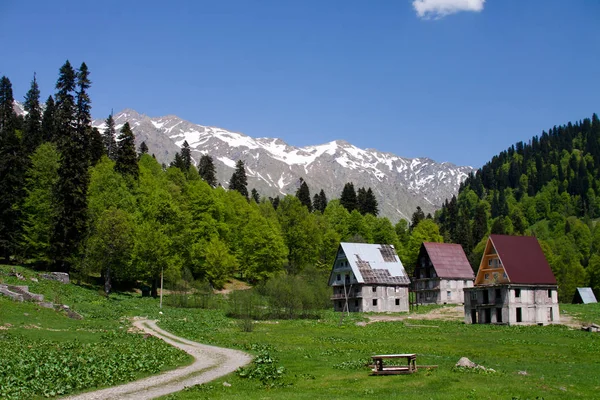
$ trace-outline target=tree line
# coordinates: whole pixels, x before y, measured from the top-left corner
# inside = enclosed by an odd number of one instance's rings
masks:
[[[107,117],[103,133],[91,125],[90,73],[84,62],[77,70],[67,61],[60,69],[54,92],[42,106],[35,74],[24,100],[25,116],[15,114],[11,81],[6,76],[0,79],[0,249],[4,262],[25,262],[68,272],[80,278],[99,273],[104,279],[106,293],[115,285],[147,282],[155,291],[161,272],[172,282],[190,275],[219,288],[232,276],[252,282],[261,282],[281,273],[295,275],[311,268],[321,271],[329,271],[340,241],[395,244],[406,263],[416,257],[421,240],[441,240],[437,226],[431,218],[413,227],[403,220],[394,225],[386,218],[378,216],[378,205],[371,188],[354,189],[352,182],[346,184],[340,198],[329,201],[322,189],[312,197],[307,182],[300,178],[296,195],[261,197],[254,188],[249,193],[243,160],[238,161],[227,190],[217,183],[214,164],[210,155],[203,155],[196,166],[192,160],[189,145],[185,142],[169,166],[159,165],[144,142],[136,150],[134,135],[127,121],[117,130],[112,114]]]

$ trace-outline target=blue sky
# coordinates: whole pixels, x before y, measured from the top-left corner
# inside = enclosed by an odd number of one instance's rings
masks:
[[[22,100],[36,71],[44,99],[53,92],[59,69],[67,58],[77,67],[85,60],[91,72],[93,117],[106,118],[110,111],[131,108],[150,116],[174,114],[196,123],[216,126],[258,137],[279,137],[291,145],[302,146],[344,139],[360,147],[388,151],[404,157],[422,157],[478,167],[515,142],[524,141],[550,127],[588,117],[600,110],[600,3],[596,0],[381,0],[369,1],[339,0],[98,1],[37,1],[1,0],[0,5],[1,74],[10,78],[16,100]]]

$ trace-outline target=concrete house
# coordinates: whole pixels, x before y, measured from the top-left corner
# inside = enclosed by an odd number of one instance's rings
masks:
[[[384,244],[343,243],[339,246],[328,283],[333,289],[332,299],[335,311],[366,312],[402,312],[410,310],[408,298],[410,280],[393,246]]]
[[[464,304],[464,288],[473,287],[474,279],[474,274],[461,245],[455,244],[424,242],[421,246],[412,279],[412,290],[415,294],[415,300],[417,304]]]
[[[489,236],[473,288],[464,288],[465,296],[464,308],[465,312],[465,323],[498,323],[514,325],[551,324],[560,322],[556,280],[538,242],[535,237],[498,235],[493,234]]]

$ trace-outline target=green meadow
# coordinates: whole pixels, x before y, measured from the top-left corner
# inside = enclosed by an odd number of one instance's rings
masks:
[[[324,310],[319,319],[253,321],[249,326],[247,321],[228,318],[223,309],[189,309],[165,307],[159,315],[158,301],[132,293],[118,293],[106,299],[96,287],[45,281],[25,283],[1,274],[0,281],[10,284],[29,284],[31,292],[44,294],[48,300],[67,304],[83,316],[83,320],[71,319],[61,312],[43,308],[29,302],[19,303],[0,296],[0,398],[36,398],[51,397],[109,386],[152,374],[190,362],[190,357],[159,340],[128,332],[130,316],[145,316],[159,320],[159,325],[177,335],[200,342],[245,350],[257,356],[255,362],[243,370],[207,384],[195,386],[165,398],[171,399],[341,399],[384,398],[465,399],[510,399],[597,398],[600,391],[600,335],[562,326],[510,327],[506,326],[466,325],[459,321],[419,320],[417,313],[408,321],[367,323],[362,314],[342,315]],[[403,352],[417,353],[417,364],[438,366],[432,369],[421,369],[413,375],[369,376],[370,355]],[[581,321],[600,323],[600,305],[566,305],[561,305],[561,312]],[[495,371],[465,370],[453,366],[462,356]],[[35,274],[25,269],[19,269],[28,278]],[[427,313],[427,308],[420,307],[419,314]],[[8,271],[10,267],[0,267],[0,271]]]

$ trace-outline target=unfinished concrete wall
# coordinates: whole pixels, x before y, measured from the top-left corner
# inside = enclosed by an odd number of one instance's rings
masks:
[[[365,285],[362,290],[362,310],[368,312],[407,312],[409,309],[408,295],[409,291],[407,286],[387,286],[379,285],[367,286]]]
[[[473,280],[431,278],[429,279],[420,279],[414,283],[417,303],[422,304],[464,304],[464,288],[473,287]]]
[[[553,324],[560,322],[559,310],[556,286],[528,286],[496,285],[492,286],[469,288],[465,290],[465,301],[464,305],[465,315],[465,323],[504,323],[512,325]]]

